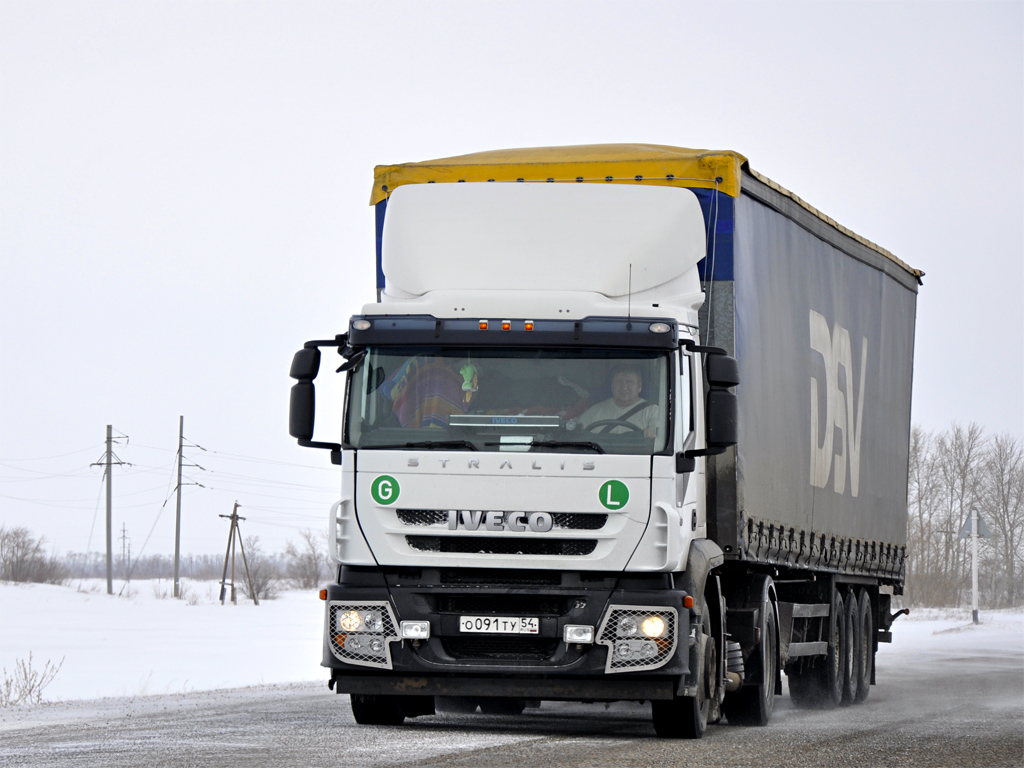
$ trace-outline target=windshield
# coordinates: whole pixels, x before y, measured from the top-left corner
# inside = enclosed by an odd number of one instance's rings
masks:
[[[664,352],[626,350],[417,347],[413,348],[371,347],[351,375],[346,423],[346,442],[357,449],[424,449],[639,454],[663,452],[669,433],[669,355]]]

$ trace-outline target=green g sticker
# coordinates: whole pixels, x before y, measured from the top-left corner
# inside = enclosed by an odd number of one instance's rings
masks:
[[[609,480],[602,485],[599,491],[599,499],[602,505],[611,510],[616,510],[625,507],[629,498],[629,494],[628,487],[622,482],[618,480]]]
[[[370,489],[372,498],[380,505],[385,506],[392,504],[397,500],[400,492],[400,486],[396,479],[387,475],[383,475],[376,478],[372,483]]]

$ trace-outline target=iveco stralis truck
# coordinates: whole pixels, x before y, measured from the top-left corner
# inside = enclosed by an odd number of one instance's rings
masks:
[[[797,705],[834,706],[863,702],[875,681],[875,649],[891,639],[891,597],[902,593],[905,570],[907,476],[916,293],[922,274],[752,170],[739,153],[646,145],[598,145],[498,151],[377,168],[372,196],[377,225],[377,302],[366,304],[337,337],[309,342],[293,359],[290,430],[301,445],[327,449],[340,470],[340,499],[329,514],[330,550],[338,570],[325,591],[324,661],[333,691],[349,694],[357,723],[395,724],[451,703],[489,712],[516,712],[542,701],[651,701],[654,730],[661,737],[702,737],[709,723],[766,724],[785,676]],[[314,382],[327,348],[327,374],[345,377],[344,423],[333,441],[314,440]]]

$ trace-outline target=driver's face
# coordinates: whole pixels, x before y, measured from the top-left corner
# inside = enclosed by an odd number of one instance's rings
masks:
[[[612,397],[615,404],[620,408],[632,405],[638,401],[641,388],[641,382],[640,378],[636,373],[627,371],[620,371],[614,375],[611,384]]]

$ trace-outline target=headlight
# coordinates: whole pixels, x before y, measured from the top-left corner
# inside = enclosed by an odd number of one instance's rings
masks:
[[[350,610],[337,614],[337,625],[339,629],[344,632],[356,632],[361,628],[363,623],[362,618],[359,612]]]
[[[637,634],[638,625],[636,619],[631,616],[626,616],[619,621],[617,629],[619,637],[620,636],[628,637]]]
[[[659,638],[664,635],[666,628],[666,623],[662,617],[657,615],[653,615],[645,618],[641,623],[640,628],[644,635],[650,638]]]

